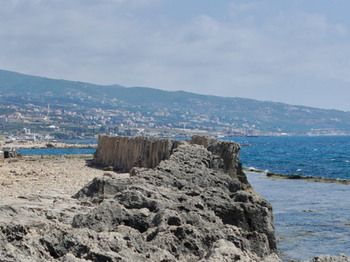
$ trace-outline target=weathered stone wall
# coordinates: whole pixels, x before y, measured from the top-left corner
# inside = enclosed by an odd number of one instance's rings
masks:
[[[245,174],[242,170],[242,166],[239,160],[239,154],[241,147],[239,144],[232,141],[224,140],[220,140],[215,138],[211,138],[207,136],[202,136],[194,135],[189,143],[194,144],[201,145],[209,151],[223,159],[224,163],[224,169],[230,176],[234,178],[238,178],[241,182],[244,189],[251,189],[251,185],[249,183]]]
[[[168,159],[172,153],[173,149],[177,147],[181,142],[168,139],[164,139],[145,137],[105,136],[99,136],[98,143],[98,147],[94,155],[93,164],[101,166],[111,166],[116,170],[122,172],[129,172],[134,167],[143,167],[154,168],[163,160]]]
[[[134,167],[139,167],[154,168],[163,160],[169,159],[174,149],[186,142],[171,140],[173,139],[163,139],[146,137],[104,136],[99,136],[98,147],[94,155],[93,164],[104,167],[111,166],[116,170],[120,172],[128,172]],[[232,141],[228,141],[211,138],[207,136],[193,136],[189,143],[203,146],[206,149],[219,157],[223,160],[223,168],[232,178],[237,178],[241,181],[243,189],[247,190],[252,189],[242,169],[241,163],[239,161],[239,152],[241,148],[239,144]]]

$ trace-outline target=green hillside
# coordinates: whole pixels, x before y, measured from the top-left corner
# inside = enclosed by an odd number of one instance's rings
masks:
[[[51,109],[73,111],[91,115],[92,108],[105,111],[106,116],[110,114],[110,125],[117,125],[123,123],[133,122],[135,126],[143,127],[143,119],[150,119],[153,126],[162,126],[195,128],[208,130],[239,131],[250,132],[254,134],[287,133],[296,135],[309,133],[316,134],[350,134],[350,113],[337,110],[329,110],[248,99],[200,95],[183,91],[171,92],[151,88],[139,87],[132,87],[128,88],[117,85],[104,86],[87,83],[53,79],[20,74],[8,71],[0,70],[0,101],[3,108],[0,114],[4,116],[8,113],[8,106],[13,105],[20,107],[24,105],[29,104],[40,107],[46,107],[50,105]],[[110,113],[117,111],[125,112],[123,115],[124,119],[128,115],[131,120],[119,119],[117,115]]]

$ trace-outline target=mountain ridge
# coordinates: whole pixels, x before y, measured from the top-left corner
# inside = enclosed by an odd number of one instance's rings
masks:
[[[350,112],[345,110],[335,109],[329,109],[309,106],[307,105],[302,105],[290,104],[286,103],[267,100],[261,100],[250,98],[224,96],[216,95],[212,95],[200,94],[192,92],[181,90],[171,91],[154,88],[150,87],[136,86],[127,87],[116,84],[104,85],[95,84],[87,82],[61,79],[45,77],[41,76],[37,76],[15,72],[7,70],[0,69],[0,91],[2,91],[4,86],[2,81],[4,74],[8,74],[14,76],[19,76],[25,78],[24,80],[32,78],[36,79],[40,82],[50,81],[59,82],[59,84],[65,83],[70,86],[72,85],[78,87],[96,87],[94,88],[101,87],[107,89],[113,88],[116,89],[122,88],[132,90],[146,90],[152,92],[156,92],[165,93],[173,95],[181,94],[184,95],[189,95],[198,97],[203,98],[235,99],[265,103],[270,103],[300,107],[325,110],[332,110],[344,112]],[[6,89],[13,89],[13,85]],[[24,81],[19,84],[24,84]],[[25,84],[28,85],[28,83]]]
[[[124,87],[116,84],[112,85],[100,85],[82,82],[48,78],[23,74],[5,70],[0,70],[0,101],[4,106],[30,104],[43,107],[49,105],[54,110],[64,110],[69,111],[74,110],[82,114],[87,113],[91,114],[91,108],[97,108],[106,111],[122,111],[130,115],[137,113],[137,117],[131,116],[129,120],[112,117],[111,125],[118,125],[130,122],[131,127],[148,127],[141,121],[133,119],[146,118],[146,123],[151,121],[153,126],[186,127],[192,129],[214,130],[228,132],[240,132],[254,134],[284,133],[293,134],[350,134],[350,112],[333,109],[323,109],[306,106],[292,105],[279,102],[262,101],[248,98],[226,97],[199,94],[183,91],[168,91],[147,87]]]

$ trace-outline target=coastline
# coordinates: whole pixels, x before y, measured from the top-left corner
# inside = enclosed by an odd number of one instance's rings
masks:
[[[346,185],[350,185],[350,180],[342,179],[329,178],[321,177],[310,176],[294,175],[282,174],[273,172],[269,172],[252,168],[243,167],[243,171],[251,172],[255,173],[266,174],[266,177],[274,179],[285,179],[300,180],[304,180],[313,182],[330,183],[337,183]]]
[[[18,141],[4,144],[3,147],[6,148],[6,147],[20,149],[93,149],[97,148],[97,143],[86,144],[72,143],[68,143],[59,141],[41,140],[39,141]]]
[[[92,159],[92,155],[63,155],[59,156],[49,155],[26,155],[21,158],[9,159],[5,159],[3,163],[0,163],[0,197],[2,204],[8,199],[17,198],[24,195],[35,194],[43,194],[47,195],[58,194],[73,195],[88,182],[95,178],[108,175],[125,176],[124,174],[117,174],[112,171],[107,172],[99,169],[89,167],[87,163]]]
[[[3,189],[1,193],[8,192],[13,194],[6,196],[1,195],[1,199],[6,201],[6,197],[14,198],[29,194],[53,195],[58,194],[72,195],[80,188],[83,181],[88,181],[96,176],[100,176],[121,178],[129,174],[120,174],[93,169],[87,165],[87,159],[91,159],[91,155],[64,155],[60,156],[46,155],[42,156],[28,155],[24,155],[21,159],[5,159],[5,172],[10,180],[4,181],[2,176],[0,181]],[[253,174],[253,177],[260,177],[272,184],[264,187],[276,196],[277,201],[281,201],[281,196],[285,197],[286,193],[286,188],[295,188],[287,194],[300,190],[300,184],[312,184],[310,183],[302,183],[301,178],[290,178],[290,183],[286,181],[269,179],[262,175],[268,173],[264,171],[248,169],[243,170],[261,174],[258,176]],[[308,204],[312,203],[312,206],[298,206],[297,212],[283,217],[285,211],[277,213],[276,219],[282,215],[281,221],[287,221],[293,215],[302,216],[318,216],[327,212],[333,216],[334,211],[330,212],[328,207],[317,207],[309,199],[305,199],[304,192],[305,191],[301,190],[302,194],[301,200],[307,200]],[[288,240],[287,245],[291,242],[298,242],[294,252],[305,251],[305,259],[311,256],[308,253],[315,250],[303,250],[305,242],[296,240],[305,235],[314,236],[320,239],[324,234],[323,228],[319,232],[314,227],[295,234],[284,234],[282,241]],[[286,249],[282,248],[281,253],[282,258],[302,258],[285,251],[290,249],[288,245]],[[291,206],[295,205],[296,199],[294,196],[289,196],[285,201],[283,206]],[[327,193],[326,199],[329,199],[328,192],[335,192],[332,190],[321,190],[321,193]],[[319,188],[315,188],[315,193],[306,194],[311,197],[318,194]],[[342,220],[340,224],[348,228],[347,220]],[[300,223],[305,225],[305,221],[310,221],[308,218],[304,217]],[[313,184],[311,187],[324,186],[321,184]],[[292,224],[292,226],[298,229],[299,224]],[[271,177],[272,178],[288,178],[281,176]],[[282,224],[280,228],[290,228]],[[320,244],[316,243],[313,247],[317,248]],[[91,174],[92,170],[96,170],[96,174]],[[330,234],[334,234],[334,230],[329,230]],[[342,233],[339,238],[345,237]],[[339,186],[330,184],[326,186]],[[18,192],[17,196],[12,192]],[[320,253],[318,249],[315,255]],[[299,185],[294,186],[295,182]],[[263,184],[259,181],[260,186]],[[338,181],[327,182],[333,183]],[[272,188],[277,191],[273,192]],[[285,186],[277,186],[281,184]],[[256,191],[260,194],[260,190]],[[312,223],[308,222],[308,226]],[[336,252],[329,252],[335,254]]]
[[[298,179],[276,179],[267,177],[263,172],[246,172],[246,173],[248,179],[255,191],[271,203],[273,207],[275,230],[276,228],[277,245],[282,261],[309,261],[308,258],[322,254],[329,254],[333,256],[338,256],[342,253],[350,257],[350,240],[350,209],[347,201],[348,197],[348,186],[340,183],[314,183],[310,181]],[[349,257],[342,260],[323,260],[326,261],[348,261]],[[322,260],[310,260],[313,261],[324,261]]]

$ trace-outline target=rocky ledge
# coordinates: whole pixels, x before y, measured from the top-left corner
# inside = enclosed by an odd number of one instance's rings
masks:
[[[198,138],[188,142],[179,143],[176,147],[171,146],[171,152],[153,168],[140,166],[136,160],[136,167],[130,167],[130,177],[109,174],[95,178],[71,197],[62,195],[34,195],[24,196],[5,204],[0,204],[0,261],[230,261],[278,261],[271,205],[254,192],[244,179],[238,160],[239,146],[232,142],[213,141],[207,138]],[[146,147],[137,151],[147,157],[153,152],[145,150],[150,146],[146,143]],[[235,163],[228,162],[227,159],[235,159]]]

